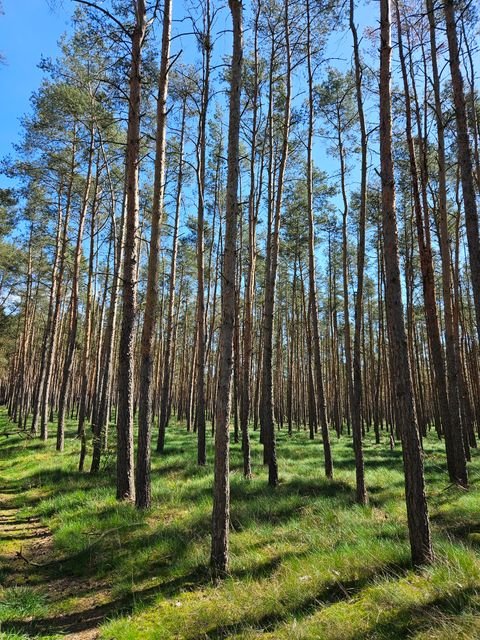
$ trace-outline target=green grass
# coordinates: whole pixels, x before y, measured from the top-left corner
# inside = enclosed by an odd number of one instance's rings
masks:
[[[443,446],[432,433],[425,441],[425,464],[436,557],[435,565],[419,572],[411,571],[403,491],[402,461],[400,447],[390,452],[387,442],[377,446],[369,433],[365,443],[366,475],[370,498],[369,507],[354,504],[353,450],[348,438],[333,441],[335,480],[327,481],[323,476],[322,444],[301,430],[289,438],[283,431],[278,434],[280,487],[268,489],[257,434],[253,434],[253,480],[243,480],[240,445],[232,444],[230,577],[215,587],[208,576],[212,482],[211,463],[204,470],[196,466],[195,436],[174,423],[168,431],[165,455],[153,455],[153,508],[140,514],[131,505],[115,501],[113,461],[96,477],[76,472],[79,444],[72,436],[76,426],[72,423],[64,454],[55,453],[54,444],[3,437],[0,450],[1,492],[7,493],[9,505],[17,507],[19,521],[36,515],[53,533],[45,567],[12,568],[6,557],[1,568],[0,613],[4,638],[59,637],[64,633],[99,626],[104,640],[221,639],[309,639],[344,640],[417,638],[451,639],[480,637],[480,459],[476,451],[470,466],[471,489],[466,491],[448,486]],[[17,538],[5,535],[5,553],[29,547],[20,527]]]
[[[4,621],[14,616],[25,617],[34,616],[43,610],[43,598],[41,594],[37,593],[28,587],[16,586],[3,590],[0,602],[0,621]]]

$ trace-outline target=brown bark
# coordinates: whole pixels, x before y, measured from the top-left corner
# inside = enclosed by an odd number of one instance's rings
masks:
[[[54,278],[54,285],[55,293],[51,320],[47,359],[46,361],[45,380],[43,391],[40,415],[41,419],[41,438],[45,441],[48,437],[49,410],[54,408],[51,405],[51,390],[53,379],[53,369],[56,359],[60,334],[60,317],[62,297],[62,288],[65,269],[66,253],[68,241],[68,231],[72,202],[74,178],[75,173],[77,144],[76,135],[76,127],[74,127],[73,133],[71,163],[66,196],[65,210],[60,246],[57,272]],[[62,209],[61,194],[59,194],[59,208]]]
[[[256,257],[256,229],[257,221],[255,165],[258,129],[258,95],[259,91],[258,82],[258,24],[260,13],[260,2],[257,2],[255,13],[254,34],[254,80],[252,100],[252,135],[250,149],[250,187],[248,203],[248,265],[245,289],[245,299],[243,333],[243,369],[240,414],[244,471],[244,477],[251,478],[250,442],[248,424],[251,406],[251,397],[250,392],[253,344],[253,305],[255,285]]]
[[[315,407],[320,419],[324,457],[324,465],[326,478],[333,478],[333,465],[327,420],[322,368],[320,350],[320,340],[318,316],[318,308],[316,284],[315,239],[313,201],[313,161],[312,154],[314,119],[313,104],[313,74],[311,58],[310,27],[310,1],[307,0],[307,45],[308,49],[307,62],[309,93],[309,117],[307,153],[307,188],[308,210],[309,240],[309,314],[311,329],[315,374],[315,385],[316,397],[315,402],[311,402],[311,411]],[[309,381],[312,375],[309,369]]]
[[[233,51],[231,67],[229,111],[228,164],[226,203],[226,220],[224,254],[222,268],[222,317],[219,342],[219,366],[216,414],[214,478],[211,561],[212,576],[216,580],[228,574],[228,540],[230,509],[229,468],[229,427],[231,404],[231,382],[233,366],[233,340],[235,316],[236,246],[238,206],[237,196],[239,177],[240,100],[242,73],[242,4],[240,0],[229,0],[233,24]]]
[[[153,200],[151,218],[151,232],[149,249],[147,284],[141,344],[140,377],[138,425],[138,441],[135,495],[137,508],[148,508],[151,503],[151,482],[150,477],[151,455],[151,443],[153,392],[153,352],[155,328],[157,322],[160,239],[161,224],[163,213],[164,197],[166,141],[167,102],[169,75],[169,66],[172,0],[165,0],[163,11],[163,26],[157,104],[156,140]]]
[[[449,408],[451,423],[451,435],[455,442],[455,450],[460,458],[458,468],[462,469],[462,459],[464,459],[462,427],[460,406],[458,370],[459,364],[459,355],[457,343],[454,317],[450,244],[447,213],[447,198],[445,141],[440,82],[437,58],[436,27],[432,0],[426,0],[426,5],[429,22],[430,44],[435,109],[434,110],[437,132],[438,180],[438,210],[440,247],[442,270],[442,283],[445,329],[446,364]],[[456,477],[457,473],[454,468],[448,471]],[[467,479],[466,470],[461,474]]]
[[[147,29],[145,0],[138,0],[134,3],[135,13],[135,25],[132,36],[131,58],[126,160],[126,187],[127,195],[124,254],[123,258],[122,289],[122,319],[119,350],[117,426],[117,500],[135,500],[133,434],[134,402],[134,354],[136,303],[136,286],[138,251],[137,240],[139,209],[139,193],[138,189],[140,150],[141,67],[142,47]]]
[[[83,233],[90,195],[94,148],[94,128],[92,123],[90,133],[90,140],[88,156],[88,165],[85,190],[80,211],[74,257],[70,305],[69,330],[60,388],[56,447],[57,451],[63,451],[64,447],[65,416],[66,406],[71,380],[71,376],[78,326],[78,302],[80,271],[82,252]]]
[[[461,438],[455,438],[452,432],[445,368],[438,321],[432,253],[429,238],[429,228],[428,211],[422,211],[419,186],[419,175],[412,131],[412,119],[410,99],[410,90],[403,50],[402,27],[399,6],[397,0],[396,7],[397,26],[399,45],[399,51],[405,96],[406,130],[415,218],[421,268],[427,332],[432,359],[435,382],[438,393],[442,429],[445,435],[445,440],[448,468],[451,481],[466,487],[468,483],[466,465]],[[424,228],[424,215],[427,222]]]
[[[91,208],[90,237],[87,286],[86,297],[85,322],[83,350],[80,371],[80,399],[78,417],[78,433],[81,443],[81,451],[79,461],[79,471],[83,471],[86,452],[86,437],[85,422],[87,410],[88,376],[88,370],[91,358],[91,345],[93,317],[92,310],[92,288],[94,261],[95,237],[96,215],[97,203],[95,198]],[[98,191],[99,170],[97,169],[95,193]]]
[[[159,428],[157,446],[157,451],[163,451],[165,439],[165,434],[168,424],[170,416],[170,393],[171,381],[173,377],[174,353],[172,346],[172,339],[174,331],[175,288],[176,284],[177,257],[178,249],[178,235],[181,199],[183,179],[184,147],[186,108],[186,96],[183,96],[181,130],[179,148],[179,160],[177,180],[175,212],[172,246],[172,252],[170,264],[169,297],[163,369],[162,385],[160,407]]]
[[[433,558],[420,443],[414,400],[403,311],[398,249],[398,239],[395,206],[395,188],[392,151],[392,127],[390,82],[391,66],[391,33],[390,0],[380,0],[380,149],[382,192],[382,206],[387,324],[389,329],[389,343],[391,367],[395,374],[393,379],[396,405],[396,417],[402,440],[402,449],[404,466],[407,515],[412,561],[415,566],[432,562]]]
[[[197,323],[196,386],[195,424],[197,432],[198,443],[197,450],[197,463],[202,466],[206,464],[206,437],[205,374],[205,354],[206,350],[205,329],[205,324],[204,243],[205,180],[206,166],[206,135],[207,115],[210,97],[210,67],[212,47],[211,36],[211,25],[210,0],[206,0],[204,19],[204,33],[199,41],[202,47],[203,63],[203,71],[201,101],[197,147],[198,160],[197,173],[198,200],[197,213]]]
[[[454,0],[444,0],[443,4],[446,23],[446,29],[449,52],[449,60],[452,84],[457,137],[457,155],[460,168],[467,241],[468,241],[469,259],[477,328],[477,335],[480,342],[480,244],[476,195],[472,167],[472,157],[467,118],[463,79],[460,67],[458,40],[456,26],[455,4]]]
[[[110,186],[111,200],[111,229],[114,254],[114,266],[107,319],[101,346],[97,351],[98,355],[95,364],[95,376],[92,376],[92,381],[99,377],[95,386],[97,398],[92,413],[93,447],[90,473],[96,473],[100,470],[101,453],[105,450],[110,410],[111,402],[111,393],[113,381],[113,367],[115,359],[115,340],[117,329],[117,320],[119,305],[120,278],[122,269],[121,265],[123,256],[126,214],[126,181],[125,183],[119,229],[117,235],[115,217],[115,199],[112,186]],[[98,326],[102,328],[105,305],[102,302],[102,319]],[[102,367],[100,372],[100,362]]]
[[[269,486],[276,486],[278,482],[278,468],[277,464],[273,396],[273,334],[275,299],[280,233],[280,226],[285,172],[288,157],[291,110],[291,50],[290,50],[288,5],[285,5],[285,13],[284,24],[285,28],[286,70],[285,76],[286,92],[284,100],[283,125],[279,166],[275,197],[273,193],[273,177],[272,173],[273,155],[273,149],[270,149],[269,200],[270,218],[273,211],[273,231],[269,228],[267,244],[263,330],[262,394],[260,415],[262,432],[264,443],[264,460],[269,469]],[[270,145],[273,146],[273,90],[273,71],[271,66],[270,72],[270,102],[269,113]],[[272,31],[272,54],[271,65],[273,64],[275,36]]]
[[[363,386],[361,364],[361,338],[363,318],[363,307],[366,217],[367,201],[367,146],[368,142],[363,104],[362,87],[362,68],[360,57],[357,30],[354,17],[354,0],[350,0],[350,8],[349,21],[353,40],[355,71],[356,98],[361,138],[361,176],[360,193],[359,226],[357,254],[357,287],[355,303],[355,317],[353,359],[353,390],[351,402],[352,406],[352,432],[355,457],[356,479],[356,501],[360,504],[366,504],[368,500],[365,478],[362,436],[362,423],[364,416],[362,401]]]

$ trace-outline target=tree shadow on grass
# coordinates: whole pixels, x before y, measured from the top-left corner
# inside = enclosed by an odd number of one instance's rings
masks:
[[[479,519],[473,516],[466,518],[465,517],[457,518],[453,515],[435,514],[430,519],[440,530],[443,535],[450,539],[455,539],[463,543],[476,548],[480,547],[480,524]]]
[[[84,611],[58,616],[54,618],[38,618],[30,621],[14,620],[7,620],[3,622],[2,627],[5,632],[17,633],[45,635],[60,634],[75,634],[97,628],[109,618],[115,615],[127,614],[131,612],[132,608],[132,598],[129,597],[93,607]]]
[[[10,505],[11,509],[33,508],[39,503],[51,498],[79,491],[87,493],[112,486],[112,478],[108,472],[100,472],[94,476],[77,472],[79,471],[56,468],[33,473],[23,477],[21,481],[11,483],[5,491],[0,489],[0,493],[8,494],[16,497],[15,504]],[[48,495],[28,495],[34,489],[44,489],[48,491]],[[41,515],[50,516],[55,510],[52,504],[52,511],[44,510]],[[2,504],[1,509],[6,509]]]
[[[147,605],[159,595],[169,598],[174,597],[183,592],[201,589],[211,584],[210,572],[205,565],[198,565],[185,574],[165,581],[158,585],[141,590],[134,590],[122,596],[107,603],[82,611],[51,618],[37,618],[29,621],[17,620],[5,620],[2,627],[6,631],[34,634],[57,633],[77,633],[98,627],[111,617],[131,614],[136,606]],[[254,579],[264,578],[277,569],[290,553],[258,564],[254,570],[246,570],[242,569],[232,572],[232,577],[238,580],[247,574]],[[87,591],[77,590],[76,595],[91,593],[91,589]]]
[[[381,573],[392,576],[404,575],[411,568],[409,563],[394,563],[372,568],[361,577],[349,580],[333,579],[328,583],[323,585],[321,589],[315,593],[309,595],[300,603],[291,604],[288,600],[281,611],[257,617],[253,615],[244,619],[240,622],[224,625],[219,625],[214,629],[207,631],[202,637],[212,640],[221,640],[252,626],[256,629],[272,633],[282,623],[292,618],[298,620],[308,617],[320,608],[334,604],[343,600],[348,600],[357,594]],[[193,640],[198,636],[194,633],[184,637]]]
[[[322,478],[318,479],[309,479],[298,477],[280,485],[280,492],[284,492],[290,494],[295,494],[305,497],[326,497],[339,499],[345,506],[353,503],[352,495],[352,488],[350,484],[341,480],[334,479],[330,480]]]
[[[461,615],[466,608],[474,608],[477,613],[480,609],[477,598],[479,589],[475,587],[464,587],[453,593],[435,598],[427,603],[420,605],[413,605],[403,608],[395,615],[386,621],[377,623],[368,631],[356,635],[354,640],[368,640],[374,637],[380,640],[396,640],[414,637],[422,630],[426,630],[430,627],[430,623],[441,620],[443,616],[448,616],[451,625],[451,616]]]
[[[20,458],[24,458],[27,451],[28,452],[34,452],[42,450],[47,450],[47,445],[43,442],[20,439],[16,436],[10,441],[0,441],[0,460],[5,460],[10,462],[15,461]]]
[[[151,588],[154,594],[161,594],[167,597],[173,597],[187,591],[191,592],[205,587],[212,584],[210,570],[206,564],[199,564],[184,575],[164,580],[160,585]],[[234,569],[230,572],[229,576],[237,581],[247,577],[254,580],[266,579],[274,573],[288,560],[305,556],[307,552],[303,551],[295,552],[291,551],[279,554],[255,564]],[[164,563],[163,568],[156,564],[143,570],[136,575],[136,579],[139,581],[155,577],[161,578],[164,571],[166,576],[172,572],[172,564]],[[149,590],[134,591],[136,597],[148,596]]]
[[[401,451],[386,451],[382,452],[376,450],[374,458],[370,458],[365,453],[364,462],[365,469],[369,469],[372,470],[380,468],[384,468],[395,471],[403,472],[402,459],[402,455]],[[354,461],[351,459],[338,459],[334,461],[334,469],[354,470],[355,468]]]
[[[33,634],[78,633],[100,627],[108,618],[131,614],[136,607],[148,605],[160,595],[167,597],[174,597],[181,592],[201,589],[212,583],[208,569],[203,565],[199,565],[184,575],[170,579],[158,585],[141,590],[134,591],[104,604],[92,607],[86,610],[51,618],[37,618],[29,621],[17,620],[8,620],[3,623],[3,630],[12,632]],[[266,630],[271,630],[284,621],[293,616],[302,618],[311,614],[319,607],[350,598],[363,588],[380,572],[398,576],[409,570],[408,564],[393,563],[373,568],[363,577],[345,581],[333,580],[316,593],[309,596],[300,603],[293,604],[286,602],[283,612],[245,618],[241,623],[221,625],[201,635],[212,640],[225,638],[244,627],[250,625]],[[242,569],[232,572],[231,578],[237,580],[247,575],[254,579],[266,578],[279,568],[283,561],[298,554],[290,553],[270,559],[257,565],[256,569]],[[193,640],[199,636],[197,630],[184,637]]]
[[[17,540],[22,541],[38,539],[40,538],[50,536],[49,532],[26,531],[18,533],[12,529],[12,535],[4,535],[0,536],[0,541],[13,541]]]

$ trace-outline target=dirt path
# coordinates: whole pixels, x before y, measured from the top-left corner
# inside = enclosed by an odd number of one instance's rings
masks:
[[[9,575],[5,581],[5,586],[12,586],[11,584],[24,562],[19,555],[23,549],[28,549],[29,553],[34,555],[37,562],[42,562],[41,557],[48,553],[47,548],[51,547],[51,532],[41,524],[40,519],[34,516],[24,517],[19,517],[19,511],[12,503],[10,494],[0,492],[0,527],[2,543],[2,549],[1,558],[3,563],[9,562],[7,567]]]
[[[8,620],[1,625],[1,629],[34,635],[59,634],[70,640],[94,640],[99,637],[98,627],[109,617],[121,608],[122,602],[112,601],[108,585],[96,583],[90,580],[69,576],[62,568],[62,561],[55,557],[51,531],[35,516],[23,517],[12,502],[12,494],[5,487],[0,493],[0,566],[2,575],[1,584],[5,589],[20,587],[30,588],[42,596],[50,613],[58,609],[59,614]],[[61,610],[62,601],[73,599],[74,606],[66,613]]]

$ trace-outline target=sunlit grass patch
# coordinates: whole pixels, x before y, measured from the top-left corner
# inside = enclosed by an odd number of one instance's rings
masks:
[[[43,595],[29,587],[17,586],[0,590],[0,621],[4,621],[13,618],[17,618],[22,619],[42,614],[45,609],[45,599]]]

